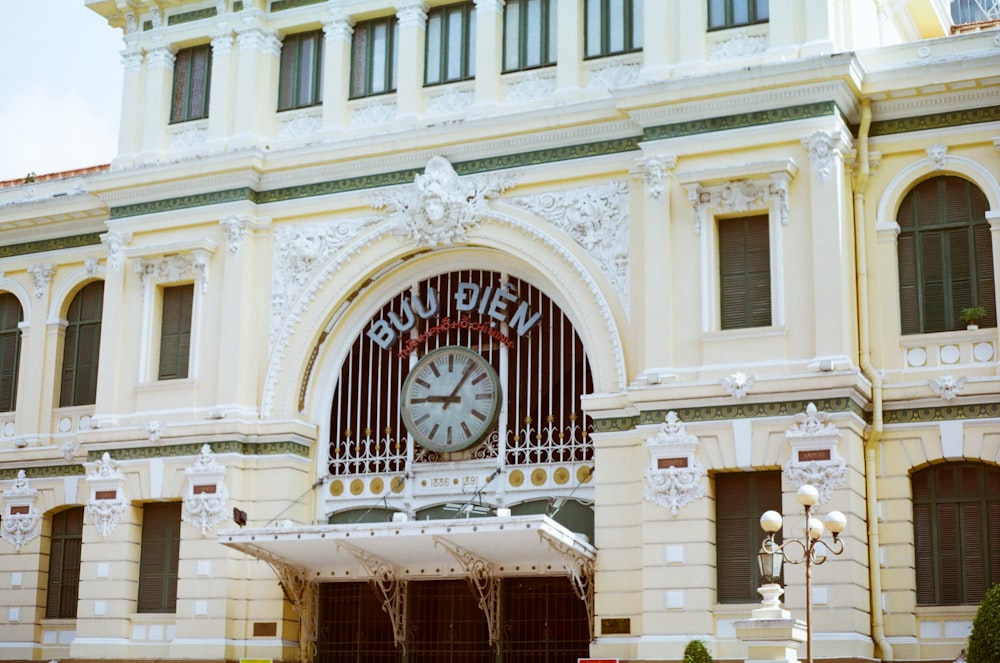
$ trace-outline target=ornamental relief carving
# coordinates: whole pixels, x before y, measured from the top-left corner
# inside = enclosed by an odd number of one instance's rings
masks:
[[[19,552],[22,547],[40,535],[41,525],[41,514],[36,507],[39,491],[30,487],[25,471],[21,469],[18,473],[12,487],[3,492],[4,506],[0,536],[14,547]]]
[[[184,473],[187,477],[187,491],[182,504],[182,520],[199,529],[203,535],[207,535],[212,529],[227,518],[226,507],[228,500],[228,490],[223,481],[226,471],[225,467],[217,463],[215,455],[208,444],[204,444],[193,466],[186,468]]]
[[[692,203],[696,233],[700,234],[706,222],[709,210],[715,209],[722,213],[731,213],[740,214],[755,210],[765,210],[773,206],[781,225],[787,225],[789,219],[788,196],[788,185],[792,176],[786,172],[777,172],[760,179],[750,178],[735,179],[716,185],[707,185],[696,183],[686,185],[689,201]]]
[[[680,509],[697,499],[704,497],[705,493],[702,481],[708,473],[695,456],[699,438],[686,432],[686,427],[674,411],[670,411],[661,425],[658,435],[647,439],[650,461],[646,472],[645,499],[668,509],[675,518]]]
[[[505,199],[506,203],[541,217],[569,235],[594,259],[602,273],[627,307],[629,302],[629,191],[627,182],[615,181],[593,187],[573,189],[559,192]]]
[[[784,435],[792,448],[791,458],[783,469],[785,478],[796,490],[807,483],[818,489],[820,504],[828,502],[835,488],[843,485],[846,479],[847,463],[839,454],[837,448],[841,431],[831,422],[828,414],[818,411],[814,403],[807,404],[806,412],[796,415],[796,421]]]
[[[114,530],[117,524],[125,519],[128,503],[123,494],[125,478],[116,462],[112,460],[108,452],[104,452],[101,459],[90,464],[89,471],[86,480],[91,488],[91,494],[84,511],[85,518],[93,524],[102,538],[109,536]]]

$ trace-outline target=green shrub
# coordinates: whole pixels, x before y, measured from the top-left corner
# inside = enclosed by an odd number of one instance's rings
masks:
[[[684,653],[683,663],[711,663],[714,661],[701,640],[691,640],[686,647]]]
[[[1000,660],[1000,584],[995,584],[986,594],[976,613],[973,623],[966,656],[967,663],[995,663]]]

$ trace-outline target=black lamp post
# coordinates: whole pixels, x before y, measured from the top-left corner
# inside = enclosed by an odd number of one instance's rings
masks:
[[[781,530],[783,522],[781,514],[775,511],[767,511],[760,518],[761,527],[768,534],[757,555],[763,582],[778,584],[781,574],[783,561],[793,564],[805,563],[806,623],[807,663],[813,663],[812,652],[812,616],[811,565],[821,565],[828,559],[826,554],[839,555],[844,552],[844,542],[838,538],[846,526],[846,518],[840,511],[831,511],[826,515],[825,524],[810,514],[818,498],[818,490],[807,483],[798,490],[797,499],[804,509],[804,537],[787,539],[779,545],[774,539],[776,533]],[[826,529],[832,534],[832,545],[820,539]],[[787,554],[786,550],[789,546],[798,547],[800,554],[794,557]]]

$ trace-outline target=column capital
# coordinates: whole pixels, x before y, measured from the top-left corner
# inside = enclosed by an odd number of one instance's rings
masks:
[[[396,5],[397,20],[401,28],[414,27],[424,27],[426,23],[428,6],[426,2],[421,0],[414,2],[401,2]]]

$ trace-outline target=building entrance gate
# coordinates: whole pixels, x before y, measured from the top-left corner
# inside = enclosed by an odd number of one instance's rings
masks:
[[[405,646],[394,646],[392,626],[376,589],[366,582],[326,583],[320,586],[318,639],[316,643],[316,663],[552,663],[576,660],[589,654],[589,630],[587,605],[575,595],[569,577],[507,577],[499,583],[500,622],[499,641],[494,648],[490,645],[487,621],[469,584],[464,580],[413,581],[407,584]]]

